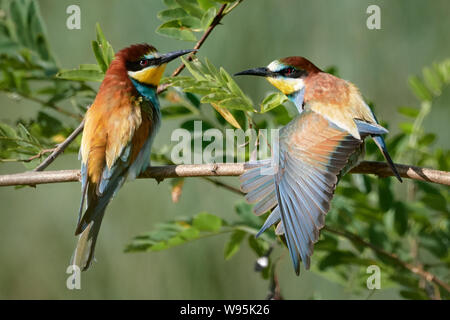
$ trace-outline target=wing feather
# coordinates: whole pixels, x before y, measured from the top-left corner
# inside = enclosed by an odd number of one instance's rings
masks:
[[[295,271],[299,272],[299,258],[308,270],[310,266],[310,256],[312,255],[314,243],[318,241],[320,230],[324,226],[326,213],[330,210],[330,205],[338,179],[338,175],[347,164],[350,156],[361,146],[363,140],[357,139],[348,132],[335,125],[319,114],[310,110],[306,110],[283,128],[280,134],[279,159],[279,168],[273,176],[265,176],[261,175],[261,169],[268,166],[267,162],[247,171],[241,176],[242,190],[248,192],[247,199],[257,203],[254,209],[259,215],[267,209],[274,208],[258,234],[259,235],[275,223],[280,222],[275,230],[277,234],[284,232]]]

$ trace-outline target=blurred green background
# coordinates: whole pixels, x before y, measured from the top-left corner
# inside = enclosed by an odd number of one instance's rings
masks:
[[[66,269],[77,238],[73,237],[80,197],[80,185],[76,183],[45,185],[17,190],[11,187],[0,189],[1,214],[0,277],[0,299],[71,299],[88,298],[105,299],[262,299],[267,295],[268,286],[253,269],[256,256],[246,247],[228,261],[223,261],[223,247],[226,236],[220,236],[155,253],[137,254],[123,254],[124,245],[135,235],[150,230],[154,224],[180,216],[190,216],[201,211],[207,211],[226,218],[235,214],[233,206],[241,197],[197,179],[187,179],[179,204],[172,204],[168,180],[158,184],[153,180],[141,180],[126,184],[108,208],[96,251],[97,262],[88,273],[82,273],[82,290],[69,291],[66,287]],[[375,103],[378,119],[389,122],[392,133],[402,118],[395,112],[398,106],[419,104],[408,88],[407,79],[409,75],[420,73],[423,67],[450,56],[449,21],[450,2],[446,0],[423,1],[419,0],[377,1],[343,0],[339,1],[323,0],[246,0],[223,21],[223,25],[216,28],[199,53],[199,57],[208,57],[215,65],[222,66],[231,73],[251,67],[262,66],[277,58],[292,55],[306,56],[320,67],[337,66],[340,76],[357,84],[366,98]],[[157,35],[154,31],[161,22],[156,17],[157,12],[165,8],[159,0],[107,1],[41,0],[39,5],[47,26],[50,45],[63,68],[73,68],[82,63],[95,63],[89,41],[95,38],[95,23],[99,22],[107,38],[116,50],[134,43],[149,42],[163,52],[193,47],[193,43],[177,41]],[[371,298],[398,298],[397,290],[389,289],[354,294],[345,288],[309,272],[304,272],[296,278],[287,254],[278,268],[283,297],[293,299],[322,298],[326,299]],[[425,128],[439,135],[436,145],[448,148],[449,90],[434,102],[433,113],[426,119]],[[34,117],[39,108],[28,101],[13,101],[1,94],[1,120]],[[242,78],[238,80],[244,90],[257,102],[272,89],[266,81]],[[81,7],[81,30],[67,30],[66,25],[66,7],[74,3]],[[372,3],[381,7],[381,30],[368,30],[366,26],[366,9]],[[177,127],[178,121],[166,121],[154,143],[157,148],[169,140],[172,129]],[[80,167],[75,155],[61,156],[50,169],[70,169]],[[0,174],[24,171],[22,164],[1,164]],[[226,178],[228,182],[237,185],[237,178]],[[178,65],[174,63],[168,67],[167,74]]]

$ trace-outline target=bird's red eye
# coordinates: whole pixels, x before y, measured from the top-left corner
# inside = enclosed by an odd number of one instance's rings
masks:
[[[288,67],[290,68],[287,68],[286,73],[287,75],[291,75],[294,71],[294,69],[292,67]]]
[[[148,65],[148,60],[146,59],[141,59],[143,60],[139,60],[141,61],[139,62],[141,67],[144,67]]]

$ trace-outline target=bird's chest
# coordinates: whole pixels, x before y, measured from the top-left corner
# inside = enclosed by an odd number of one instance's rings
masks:
[[[139,95],[132,97],[132,109],[133,109],[131,113],[136,115],[139,119],[139,125],[135,127],[138,131],[147,136],[150,136],[156,133],[161,121],[161,115],[157,98],[153,101],[141,95]]]

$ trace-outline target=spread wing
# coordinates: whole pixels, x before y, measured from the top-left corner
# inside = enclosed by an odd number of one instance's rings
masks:
[[[299,273],[299,264],[300,258],[308,269],[310,265],[310,257],[313,251],[313,245],[318,239],[320,230],[324,225],[325,215],[329,210],[331,201],[337,182],[337,176],[347,163],[349,157],[361,144],[362,140],[355,138],[350,134],[334,125],[319,114],[306,110],[283,128],[280,134],[279,153],[279,166],[275,175],[265,177],[261,170],[269,167],[270,163],[261,163],[261,167],[248,170],[241,178],[242,183],[241,187],[244,192],[248,192],[247,200],[258,203],[254,208],[255,213],[262,214],[266,210],[275,207],[260,232],[281,219],[281,224],[277,229],[277,233],[284,231],[289,250],[296,272]]]

